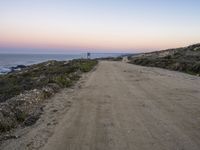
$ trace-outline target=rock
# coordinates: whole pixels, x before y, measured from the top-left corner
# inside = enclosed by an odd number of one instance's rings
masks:
[[[35,115],[37,116],[29,116],[24,122],[25,127],[26,126],[30,126],[36,123],[39,118],[39,115]]]
[[[24,65],[17,65],[16,68],[21,68],[22,69],[27,67]]]
[[[11,72],[18,70],[20,70],[26,68],[28,66],[22,65],[18,65],[15,67],[11,67],[10,70],[11,68]]]
[[[64,62],[64,65],[68,65],[69,63],[69,61]]]
[[[0,141],[12,139],[16,139],[21,137],[20,136],[14,135],[8,135],[7,133],[7,135],[0,137]]]
[[[55,109],[53,111],[54,113],[58,111],[59,110]]]
[[[55,83],[50,83],[46,86],[50,88],[55,92],[58,92],[60,89],[59,85]]]

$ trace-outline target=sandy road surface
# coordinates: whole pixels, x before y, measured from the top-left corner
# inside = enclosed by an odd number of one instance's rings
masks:
[[[200,78],[182,73],[155,68],[148,68],[120,62],[104,62],[99,63],[96,71],[90,73],[86,80],[79,89],[75,89],[72,93],[67,93],[63,91],[53,98],[50,108],[54,107],[60,103],[60,107],[56,108],[62,112],[49,117],[46,117],[46,121],[58,119],[53,127],[44,124],[45,120],[45,116],[48,116],[52,111],[43,116],[39,123],[21,139],[10,141],[5,147],[5,149],[31,149],[56,150],[200,150]],[[70,106],[66,102],[68,99]],[[66,108],[67,106],[67,110],[63,111]]]
[[[90,77],[86,84],[74,98],[76,102],[57,127],[53,136],[48,141],[43,149],[48,150],[121,150],[200,150],[200,78],[181,73],[154,68],[147,68],[119,62],[100,62],[97,69]]]

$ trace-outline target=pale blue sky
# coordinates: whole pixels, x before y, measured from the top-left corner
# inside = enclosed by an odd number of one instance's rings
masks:
[[[200,38],[200,1],[196,0],[98,0],[100,1],[94,0],[0,0],[0,52],[4,52],[6,49],[12,52],[20,52],[20,48],[27,48],[27,52],[33,52],[37,50],[41,51],[48,52],[48,49],[54,50],[59,49],[62,51],[83,51],[87,49],[90,49],[94,51],[121,52],[147,51],[188,45],[199,42]]]

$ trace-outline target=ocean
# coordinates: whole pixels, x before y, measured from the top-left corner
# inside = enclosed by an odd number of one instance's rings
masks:
[[[56,60],[60,61],[76,59],[82,58],[86,58],[86,53],[82,53],[80,54],[0,54],[0,74],[4,74],[9,72],[11,71],[11,67],[15,67],[18,65],[30,65],[39,63],[44,62],[50,60]],[[91,53],[91,58],[97,58],[112,57],[116,57],[122,55],[118,53]]]

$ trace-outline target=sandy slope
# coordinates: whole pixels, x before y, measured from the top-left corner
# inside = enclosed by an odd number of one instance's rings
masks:
[[[61,105],[56,109],[60,110],[52,116],[47,117],[47,113],[43,115],[39,122],[26,133],[23,138],[9,141],[9,143],[4,144],[2,148],[7,149],[12,149],[13,145],[16,149],[32,149],[55,150],[133,150],[200,150],[200,78],[182,73],[155,68],[147,68],[119,62],[100,62],[96,71],[92,72],[82,81],[81,88],[76,88],[71,92],[63,91],[52,98],[52,108],[57,103]],[[51,128],[45,123],[53,118],[57,118],[56,123]],[[66,101],[70,101],[70,106],[67,105]]]

